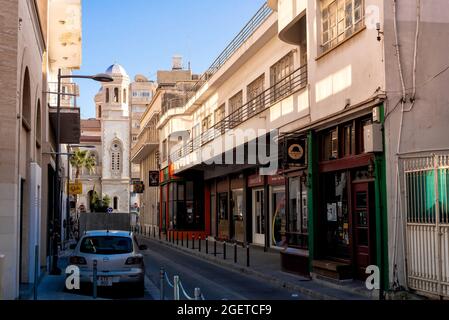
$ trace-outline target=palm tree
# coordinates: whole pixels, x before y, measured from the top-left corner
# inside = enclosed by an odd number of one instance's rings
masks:
[[[97,164],[96,165],[96,161],[95,156],[88,151],[86,150],[76,150],[70,158],[70,163],[76,170],[75,176],[75,180],[78,181],[82,170],[84,169],[88,170],[89,174],[93,173]],[[75,208],[77,208],[77,195],[75,195]]]
[[[71,156],[70,161],[71,165],[76,169],[76,172],[75,177],[77,181],[80,177],[81,171],[83,168],[87,170],[88,170],[89,174],[92,174],[96,166],[96,160],[94,156],[89,151],[85,150],[78,150],[74,152],[75,153]]]

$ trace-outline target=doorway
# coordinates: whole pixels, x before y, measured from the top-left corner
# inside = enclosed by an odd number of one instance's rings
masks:
[[[371,188],[369,183],[355,183],[353,186],[353,215],[354,219],[353,223],[354,227],[353,229],[354,237],[354,267],[357,278],[362,279],[366,279],[366,269],[371,263],[371,249],[372,245],[371,243],[370,220],[371,212],[370,203],[372,202],[370,192]]]
[[[229,230],[230,224],[229,226],[228,204],[228,193],[219,193],[218,196],[218,237],[221,239],[229,239]]]
[[[241,243],[244,243],[245,236],[244,213],[244,207],[243,198],[244,196],[243,189],[236,189],[232,191],[232,200],[231,202],[233,218],[233,222],[234,240]]]
[[[285,187],[274,187],[271,189],[270,220],[270,246],[274,248],[285,248],[287,245],[286,231],[287,221],[285,204],[286,200],[286,196]]]
[[[264,189],[254,189],[252,192],[252,199],[253,221],[253,243],[258,245],[265,246],[265,216],[263,211],[264,205]]]

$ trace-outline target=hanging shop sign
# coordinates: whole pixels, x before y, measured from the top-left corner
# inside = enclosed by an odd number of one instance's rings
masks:
[[[133,181],[133,192],[136,194],[143,194],[145,189],[144,182],[142,181]]]
[[[152,187],[159,187],[160,181],[160,172],[158,171],[150,171],[149,174],[149,186]]]
[[[74,182],[69,184],[69,191],[70,195],[81,195],[83,192],[83,187],[81,182]]]
[[[287,162],[289,165],[298,166],[304,166],[306,163],[306,141],[303,139],[289,139],[286,144],[286,148]]]

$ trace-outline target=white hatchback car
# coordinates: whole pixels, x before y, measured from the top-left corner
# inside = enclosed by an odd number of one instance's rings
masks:
[[[81,238],[69,259],[69,264],[78,266],[80,270],[80,282],[93,284],[93,280],[94,260],[97,264],[97,285],[100,287],[111,287],[116,284],[127,284],[133,286],[136,291],[142,296],[144,292],[145,270],[143,255],[139,251],[147,250],[147,246],[143,245],[139,246],[136,237],[132,232],[116,231],[87,231]]]

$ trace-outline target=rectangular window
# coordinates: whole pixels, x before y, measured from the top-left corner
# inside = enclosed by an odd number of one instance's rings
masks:
[[[221,121],[225,118],[225,104],[223,104],[215,110],[214,115],[215,124],[216,124]]]
[[[322,161],[326,161],[338,159],[338,149],[339,145],[338,134],[338,128],[332,129],[334,130],[329,131],[323,135],[321,145],[322,145],[321,158]]]
[[[225,118],[225,104],[222,104],[221,106],[216,109],[214,113],[215,129],[220,131],[222,135],[224,133],[226,126],[224,122],[223,121]]]
[[[250,117],[256,114],[264,108],[264,95],[263,95],[265,84],[265,74],[263,74],[250,84],[248,85],[247,90],[248,112],[248,116]]]
[[[162,146],[162,161],[167,161],[168,156],[167,143],[167,139],[165,139],[164,141],[163,139]]]
[[[239,124],[240,124],[243,119],[242,118],[242,117],[243,94],[241,90],[240,92],[233,96],[229,101],[230,115],[231,115],[230,119],[231,123],[231,128],[233,128]]]
[[[322,52],[324,52],[334,47],[358,31],[363,27],[364,13],[364,0],[320,0],[321,14],[321,30]]]
[[[363,138],[364,127],[371,124],[372,122],[371,116],[357,119],[350,122],[342,124],[320,134],[320,161],[325,161],[334,160],[347,157],[350,157],[364,153],[364,143]]]
[[[202,131],[203,133],[207,131],[207,130],[211,128],[212,124],[212,118],[209,114],[209,116],[203,118],[202,123]]]
[[[355,152],[354,148],[355,144],[355,136],[354,125],[350,124],[343,127],[343,153],[344,157],[352,156]]]
[[[272,88],[270,93],[271,97],[271,102],[273,103],[286,96],[291,93],[292,85],[292,79],[291,75],[293,72],[294,65],[293,62],[293,52],[290,52],[270,68],[270,84]]]
[[[202,120],[202,142],[205,143],[213,139],[214,138],[213,133],[213,132],[209,130],[212,126],[212,117],[213,116],[209,115]]]

